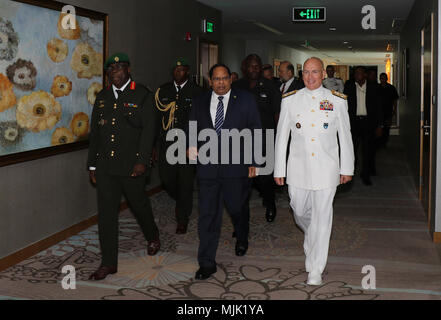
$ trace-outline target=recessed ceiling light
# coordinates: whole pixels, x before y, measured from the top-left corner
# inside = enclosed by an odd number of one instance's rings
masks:
[[[338,30],[334,27],[330,27],[329,30],[331,31],[335,31]]]
[[[344,41],[343,44],[346,44],[344,45],[348,44],[348,41]]]
[[[354,47],[350,46],[349,45],[348,49],[352,49]]]

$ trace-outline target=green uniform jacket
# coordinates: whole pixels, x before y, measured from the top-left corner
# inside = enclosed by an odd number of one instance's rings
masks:
[[[167,132],[172,129],[181,129],[185,131],[188,125],[188,116],[191,110],[193,97],[197,96],[203,93],[203,89],[198,86],[189,80],[179,93],[177,93],[174,82],[167,83],[161,86],[159,90],[159,99],[163,105],[167,105],[176,100],[176,108],[172,125],[168,130],[164,130],[163,125],[168,123],[169,117],[169,112],[161,112],[156,108],[158,119],[158,126],[160,141],[165,144]]]
[[[150,162],[151,154],[157,129],[154,112],[154,98],[152,93],[143,86],[132,82],[116,100],[111,86],[103,90],[97,95],[92,114],[90,141],[88,159],[88,168],[95,167],[98,173],[125,176],[131,176],[135,164],[143,164],[147,166]]]

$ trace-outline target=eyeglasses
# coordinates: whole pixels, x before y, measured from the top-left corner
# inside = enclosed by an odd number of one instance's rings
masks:
[[[303,70],[303,73],[302,74],[307,76],[308,75],[313,74],[311,75],[317,76],[315,75],[320,75],[322,71],[320,70],[310,70],[312,71],[307,70]]]
[[[225,77],[216,77],[212,78],[212,81],[215,82],[227,81],[231,79],[231,77],[229,76]]]

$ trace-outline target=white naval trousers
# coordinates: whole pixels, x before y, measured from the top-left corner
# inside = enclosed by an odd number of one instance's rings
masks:
[[[318,272],[322,274],[325,268],[327,261],[331,234],[333,217],[333,202],[337,187],[333,188],[321,190],[307,190],[289,186],[288,190],[289,192],[291,206],[294,212],[294,217],[297,224],[305,233],[304,246],[304,251],[306,256],[305,265],[307,272]]]

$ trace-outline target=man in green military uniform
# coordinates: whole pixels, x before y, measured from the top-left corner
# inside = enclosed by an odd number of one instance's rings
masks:
[[[177,223],[176,234],[185,234],[187,231],[187,227],[192,210],[193,202],[193,188],[195,172],[195,165],[185,164],[169,164],[166,158],[167,148],[175,142],[171,141],[166,141],[166,137],[169,132],[175,129],[180,129],[185,130],[188,125],[188,118],[192,105],[192,98],[202,93],[202,89],[198,86],[189,80],[189,65],[185,59],[178,59],[173,68],[173,81],[162,85],[157,91],[155,97],[156,107],[159,121],[158,148],[159,172],[162,184],[167,193],[176,201],[176,207],[175,212]]]
[[[133,81],[130,76],[130,64],[128,56],[121,52],[110,57],[105,63],[104,67],[111,85],[97,94],[92,114],[88,164],[91,182],[97,185],[98,211],[98,225],[102,259],[101,265],[97,271],[91,275],[89,279],[102,280],[109,274],[117,273],[118,251],[118,216],[121,197],[123,192],[148,242],[147,249],[148,255],[154,255],[160,250],[159,231],[155,223],[149,198],[145,195],[145,186],[148,173],[147,163],[149,163],[154,142],[156,127],[153,105],[154,101],[152,92]]]

